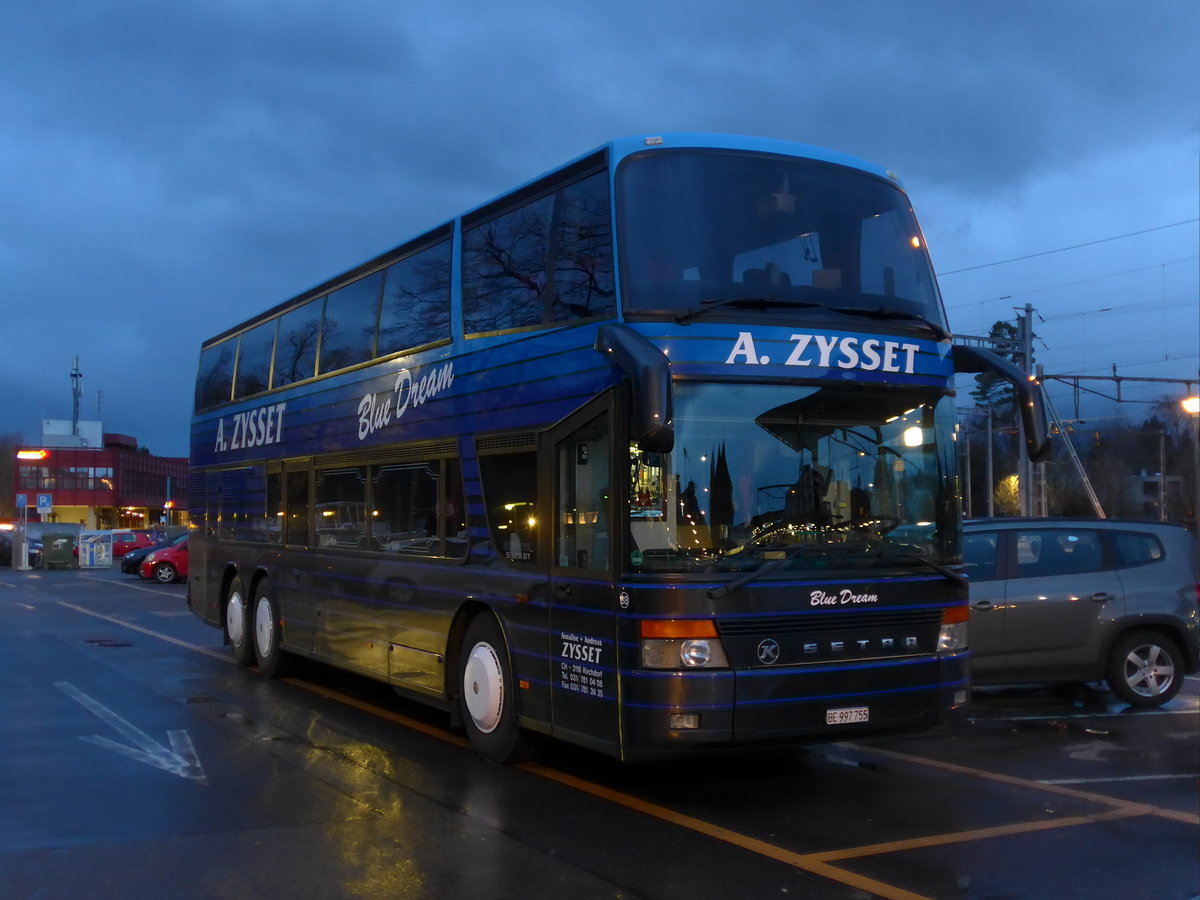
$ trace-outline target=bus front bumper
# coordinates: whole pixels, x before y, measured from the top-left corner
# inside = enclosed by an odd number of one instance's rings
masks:
[[[967,703],[969,676],[969,653],[861,661],[836,664],[736,670],[658,671],[639,669],[622,672],[623,719],[622,757],[632,759],[741,745],[803,743],[846,740],[876,733],[936,726],[953,710]]]

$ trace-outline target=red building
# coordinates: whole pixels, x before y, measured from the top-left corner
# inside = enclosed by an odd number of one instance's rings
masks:
[[[16,495],[24,495],[30,522],[49,521],[79,524],[88,530],[150,527],[187,524],[187,498],[188,458],[154,457],[144,450],[138,450],[136,438],[119,434],[103,434],[102,447],[59,446],[19,447],[16,452],[14,486]],[[41,518],[36,511],[38,495],[49,495],[53,512]]]

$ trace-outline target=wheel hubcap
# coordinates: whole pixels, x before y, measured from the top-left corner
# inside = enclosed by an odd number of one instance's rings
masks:
[[[1126,680],[1131,690],[1142,696],[1151,697],[1160,695],[1170,687],[1174,679],[1174,668],[1169,654],[1164,654],[1160,646],[1151,645],[1135,648],[1126,659]]]
[[[226,629],[232,644],[236,646],[241,646],[245,639],[245,618],[244,599],[240,593],[236,592],[231,594],[228,601],[226,617]]]
[[[483,733],[490,733],[500,724],[504,701],[504,682],[503,673],[497,653],[489,644],[481,642],[472,649],[464,669],[463,687],[466,707],[476,727]]]
[[[273,612],[270,603],[264,599],[260,599],[256,605],[255,616],[255,639],[259,652],[264,658],[269,656],[273,646],[274,634],[274,625]]]

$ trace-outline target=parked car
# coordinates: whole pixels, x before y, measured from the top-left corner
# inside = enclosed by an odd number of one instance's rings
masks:
[[[1200,556],[1195,538],[1182,527],[1156,523],[1066,519],[991,519],[967,521],[964,526],[963,553],[970,582],[969,639],[973,658],[971,679],[978,684],[999,684],[1107,681],[1114,694],[1133,707],[1155,707],[1176,696],[1186,675],[1200,670]]]
[[[143,530],[113,530],[112,535],[112,554],[114,558],[124,556],[127,552],[139,548],[153,548],[157,542],[151,533]]]
[[[0,530],[0,567],[14,566],[13,556],[16,542],[13,533],[7,530]],[[26,541],[27,553],[27,562],[33,568],[41,567],[42,545],[41,540],[31,538]]]
[[[155,550],[175,545],[188,538],[185,533],[171,540],[165,540],[148,547],[139,547],[129,551],[121,558],[120,569],[122,573],[141,576],[140,569],[145,557]]]
[[[160,583],[168,584],[188,577],[188,543],[186,538],[176,544],[163,548],[155,548],[141,563],[140,574],[146,578],[152,578]]]

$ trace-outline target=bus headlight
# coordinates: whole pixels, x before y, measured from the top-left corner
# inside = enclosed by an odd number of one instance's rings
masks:
[[[644,620],[641,624],[641,658],[643,668],[667,669],[728,668],[728,661],[712,620]]]
[[[946,608],[943,612],[943,620],[938,642],[938,652],[958,652],[968,649],[968,608],[964,605]]]

